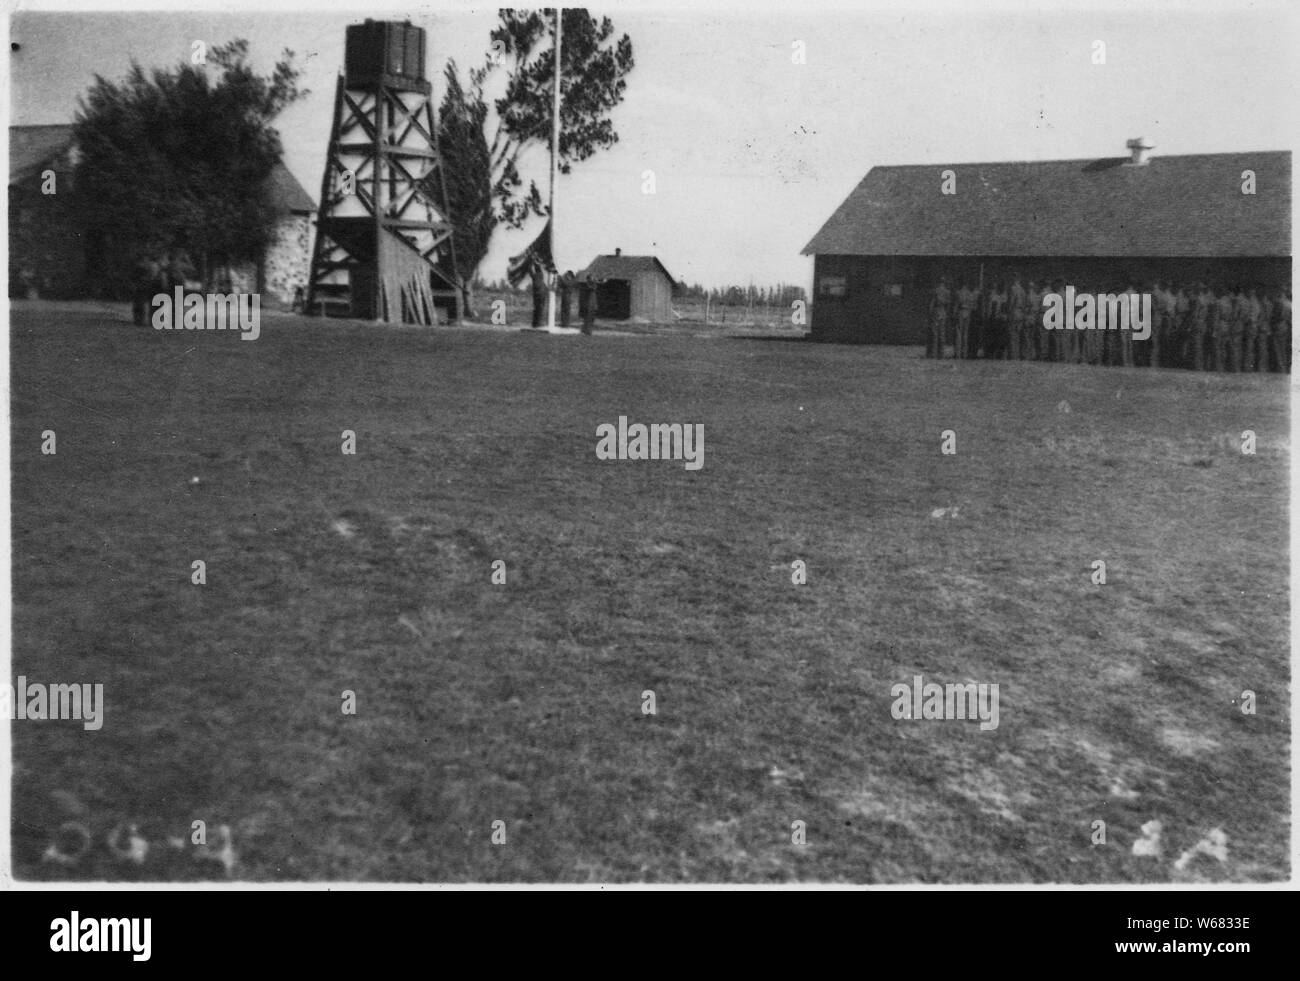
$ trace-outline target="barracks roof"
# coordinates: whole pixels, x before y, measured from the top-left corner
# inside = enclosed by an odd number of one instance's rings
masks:
[[[73,143],[73,126],[69,124],[10,126],[9,165],[9,181],[11,185],[25,180],[44,169],[48,164],[66,152]],[[278,210],[291,213],[311,213],[317,209],[314,201],[283,163],[278,161],[266,182],[271,198]]]
[[[802,252],[806,254],[875,255],[1150,256],[1174,257],[1283,256],[1291,255],[1291,153],[1283,151],[1153,157],[1144,165],[1133,166],[1128,157],[1085,160],[873,167]],[[956,194],[941,194],[942,171],[955,172]],[[1256,194],[1242,194],[1243,172],[1250,169],[1256,176]]]
[[[589,266],[583,271],[582,275],[589,274],[598,279],[629,279],[634,275],[657,270],[675,285],[674,279],[656,256],[601,255],[595,258]]]

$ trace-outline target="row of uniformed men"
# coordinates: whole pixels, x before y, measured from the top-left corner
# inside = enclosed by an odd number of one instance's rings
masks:
[[[1143,291],[1151,294],[1151,336],[1135,348],[1132,330],[1046,330],[1043,325],[1043,295],[1064,290],[1064,281],[1022,284],[1018,276],[1009,284],[1001,280],[985,291],[959,280],[955,291],[943,277],[932,292],[929,306],[930,330],[927,357],[942,357],[952,329],[956,358],[982,357],[1132,366],[1180,367],[1201,371],[1290,371],[1291,354],[1291,290],[1253,286],[1221,287],[1218,293],[1205,284],[1152,283]],[[1138,293],[1132,283],[1123,292]]]

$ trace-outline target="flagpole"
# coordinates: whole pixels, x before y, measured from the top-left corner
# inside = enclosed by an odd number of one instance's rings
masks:
[[[549,214],[552,261],[555,267],[555,276],[549,292],[548,313],[548,324],[550,329],[554,330],[556,326],[557,289],[560,270],[557,257],[556,213],[556,195],[561,98],[561,62],[562,10],[557,7],[555,13],[554,80],[549,201]]]

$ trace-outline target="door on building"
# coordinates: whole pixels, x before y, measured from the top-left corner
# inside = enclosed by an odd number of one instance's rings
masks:
[[[597,313],[601,318],[627,320],[631,315],[631,283],[627,280],[607,280],[599,285],[597,293]]]

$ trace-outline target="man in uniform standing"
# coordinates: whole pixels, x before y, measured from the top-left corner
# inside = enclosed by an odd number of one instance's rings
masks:
[[[1025,360],[1038,360],[1042,347],[1040,333],[1043,328],[1043,314],[1042,295],[1035,281],[1029,281],[1026,292],[1026,306],[1021,343],[1023,353]]]
[[[1187,285],[1179,285],[1175,298],[1175,306],[1173,339],[1169,354],[1171,366],[1178,367],[1189,367],[1189,355],[1188,346],[1190,339],[1191,300]]]
[[[1238,285],[1232,297],[1232,306],[1231,326],[1228,343],[1228,359],[1232,372],[1241,372],[1245,370],[1244,355],[1244,342],[1249,316],[1249,298],[1244,286]]]
[[[571,270],[565,272],[559,281],[558,287],[559,291],[559,325],[567,328],[570,324],[571,302],[572,293],[577,281],[575,275]]]
[[[1099,366],[1102,362],[1102,353],[1104,349],[1104,343],[1103,332],[1096,327],[1100,319],[1094,319],[1093,329],[1085,331],[1082,339],[1083,359],[1086,364]],[[1100,310],[1095,314],[1096,318],[1100,318]]]
[[[545,271],[542,263],[534,257],[530,264],[530,270],[532,301],[532,328],[541,328],[545,326],[547,319],[547,293],[545,279]]]
[[[1197,371],[1206,371],[1208,361],[1206,347],[1207,336],[1213,338],[1210,330],[1217,306],[1214,296],[1207,283],[1201,282],[1192,309],[1192,324],[1193,368]]]
[[[1257,372],[1270,372],[1271,331],[1273,320],[1274,297],[1271,292],[1261,287],[1257,291],[1258,300],[1260,307],[1257,328],[1257,346],[1255,362]]]
[[[1050,362],[1058,362],[1064,359],[1064,338],[1066,334],[1073,332],[1062,329],[1049,331],[1045,330],[1040,336],[1040,359]],[[1043,296],[1055,295],[1064,296],[1064,280],[1058,279],[1044,281]],[[1043,313],[1040,309],[1040,318]]]
[[[583,323],[582,333],[589,336],[592,334],[597,310],[597,300],[596,296],[598,283],[591,272],[587,272],[579,285],[579,315]]]
[[[1087,335],[1096,331],[1081,331],[1066,331],[1065,359],[1068,364],[1083,364],[1084,345]]]
[[[1214,370],[1218,372],[1228,371],[1228,355],[1235,305],[1231,288],[1225,286],[1215,302],[1213,310],[1213,323],[1211,328],[1214,348]]]
[[[929,306],[930,322],[930,340],[927,355],[938,359],[942,359],[946,338],[948,313],[952,300],[946,277],[941,277],[932,293]]]
[[[1055,331],[1049,335],[1051,346],[1051,360],[1064,364],[1077,362],[1077,355],[1079,334],[1077,330],[1068,329]],[[1053,289],[1058,295],[1065,296],[1066,280],[1059,278],[1053,281]]]
[[[1175,323],[1177,304],[1177,299],[1170,282],[1157,283],[1152,297],[1156,322],[1150,338],[1149,367],[1161,367],[1173,352],[1175,340]],[[1164,357],[1162,360],[1162,343],[1164,350]]]
[[[1121,364],[1125,367],[1134,367],[1133,330],[1118,330],[1119,338]],[[1135,285],[1131,281],[1125,288],[1125,292],[1129,298],[1130,304],[1140,303],[1140,296]],[[1131,324],[1134,309],[1130,308],[1130,322]]]
[[[1253,286],[1243,291],[1242,340],[1241,371],[1256,372],[1256,357],[1261,311],[1261,305],[1257,296],[1256,290]]]
[[[960,360],[969,358],[969,339],[972,314],[979,302],[980,292],[976,289],[970,288],[962,279],[957,294],[957,324],[955,358]]]
[[[1008,332],[1008,357],[1012,360],[1021,360],[1021,341],[1027,304],[1027,294],[1021,283],[1020,277],[1017,273],[1008,292],[1007,306]]]
[[[1271,331],[1275,361],[1279,372],[1290,372],[1291,334],[1292,329],[1291,316],[1291,291],[1279,289],[1276,294]]]
[[[985,315],[985,325],[984,352],[986,357],[999,358],[1004,355],[1007,345],[1007,308],[1008,296],[1005,281],[998,281],[988,294]]]

